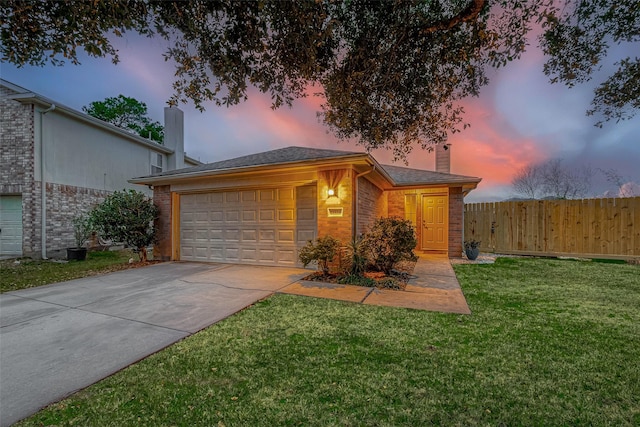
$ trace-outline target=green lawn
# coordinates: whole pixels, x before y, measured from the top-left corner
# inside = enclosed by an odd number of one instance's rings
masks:
[[[369,426],[480,425],[497,426],[640,425],[640,270],[638,266],[535,259],[499,259],[495,265],[460,265],[455,268],[473,313],[469,316],[360,305],[327,300],[280,295],[269,298],[33,416],[19,425],[127,426],[131,425],[222,426]]]
[[[50,260],[35,260],[26,258],[20,259],[18,264],[13,260],[0,261],[0,293],[39,286],[52,283],[123,269],[131,267],[128,262],[132,256],[138,261],[138,257],[127,250],[119,251],[89,252],[86,261],[57,262]]]

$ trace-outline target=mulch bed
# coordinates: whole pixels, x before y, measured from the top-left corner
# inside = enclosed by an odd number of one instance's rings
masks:
[[[413,276],[412,275],[417,261],[403,261],[397,264],[391,275],[387,275],[382,272],[366,272],[359,276],[353,276],[343,273],[331,273],[326,275],[319,271],[317,271],[303,278],[302,280],[314,281],[337,284],[341,284],[357,286],[374,287],[381,289],[405,290],[408,282]]]

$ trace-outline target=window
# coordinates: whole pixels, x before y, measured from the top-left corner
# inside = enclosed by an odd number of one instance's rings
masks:
[[[415,230],[417,226],[417,194],[405,194],[405,219],[410,220]]]
[[[151,152],[151,174],[155,174],[163,172],[163,155],[159,153],[153,152]]]

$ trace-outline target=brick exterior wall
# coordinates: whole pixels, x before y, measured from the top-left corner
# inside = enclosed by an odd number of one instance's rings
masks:
[[[78,215],[89,212],[92,208],[103,201],[110,192],[74,186],[47,183],[47,257],[66,257],[66,248],[75,247],[75,243],[72,219]],[[35,215],[40,219],[39,203]],[[36,250],[40,252],[40,241],[38,240]],[[36,187],[40,187],[39,181]]]
[[[153,200],[160,210],[160,214],[155,224],[157,231],[157,235],[158,239],[153,251],[154,259],[167,260],[171,260],[172,254],[172,227],[171,223],[172,219],[172,206],[170,186],[154,186]]]
[[[376,219],[387,215],[387,198],[384,192],[364,177],[358,178],[358,189],[357,202],[358,204],[356,230],[357,234],[359,235],[365,232],[372,226]]]
[[[449,235],[448,239],[449,243],[449,258],[459,258],[462,256],[463,248],[463,235],[464,213],[464,201],[462,189],[461,187],[454,187],[449,189]]]
[[[386,191],[387,196],[388,214],[389,217],[398,217],[405,218],[405,201],[404,196],[406,191],[400,190],[394,191]]]
[[[5,87],[0,87],[0,194],[9,195],[22,195],[23,227],[23,237],[22,248],[23,254],[27,256],[40,251],[40,218],[39,214],[40,204],[40,184],[34,182],[34,105],[23,105],[15,101],[4,98],[15,93]]]
[[[317,214],[318,222],[317,233],[318,237],[323,237],[329,235],[339,240],[344,244],[351,242],[353,230],[352,226],[353,214],[353,170],[349,169],[342,169],[340,170],[322,171],[318,173],[317,189],[318,205],[318,210]],[[343,213],[341,217],[329,217],[328,210],[329,207],[342,208]],[[336,196],[328,196],[327,192],[330,187],[336,189]]]

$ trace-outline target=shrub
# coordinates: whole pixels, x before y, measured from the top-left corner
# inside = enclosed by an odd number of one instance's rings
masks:
[[[318,267],[326,277],[329,273],[329,262],[331,262],[337,254],[341,243],[336,239],[330,236],[326,236],[318,239],[317,238],[315,243],[310,240],[307,243],[299,252],[299,258],[305,267],[314,261],[317,262]]]
[[[141,261],[147,261],[146,247],[150,245],[156,241],[156,230],[154,226],[154,221],[159,215],[159,209],[152,201],[142,193],[132,190],[125,190],[121,192],[117,191],[110,195],[99,205],[94,208],[91,213],[91,220],[99,234],[104,238],[124,243],[140,254]]]
[[[374,279],[361,275],[349,274],[338,278],[337,282],[340,284],[347,284],[361,286],[372,287],[376,286],[376,282]]]
[[[368,260],[365,251],[365,247],[362,238],[356,238],[351,241],[347,247],[347,253],[349,258],[349,262],[348,267],[346,270],[349,275],[356,276],[361,275],[365,272],[367,265]]]
[[[72,221],[74,232],[74,239],[76,244],[76,248],[79,249],[83,247],[88,239],[90,238],[93,231],[93,225],[89,216],[85,214],[81,214],[74,217]]]
[[[364,251],[370,262],[375,269],[389,275],[395,264],[401,261],[408,260],[416,260],[417,258],[413,251],[417,243],[415,233],[410,221],[394,217],[378,219],[371,228],[365,235],[363,239]]]

